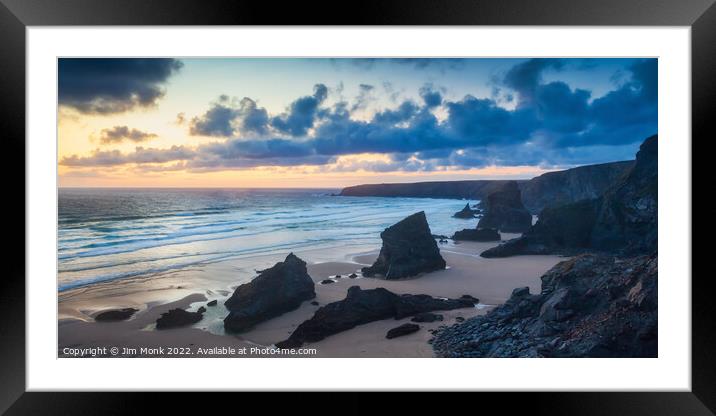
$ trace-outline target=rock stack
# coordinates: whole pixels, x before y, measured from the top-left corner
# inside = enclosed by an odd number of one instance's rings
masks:
[[[244,331],[261,322],[298,308],[303,301],[315,298],[314,282],[307,272],[306,263],[291,252],[283,262],[276,263],[272,268],[261,271],[259,275],[250,282],[239,286],[225,304],[230,313],[224,320],[224,326],[227,331],[234,332]]]
[[[425,213],[421,211],[412,215],[389,227],[380,234],[383,244],[378,258],[372,266],[362,268],[363,277],[371,277],[377,275],[381,275],[389,280],[415,276],[421,273],[444,269],[447,263],[441,256],[437,244],[432,235],[426,219]]]

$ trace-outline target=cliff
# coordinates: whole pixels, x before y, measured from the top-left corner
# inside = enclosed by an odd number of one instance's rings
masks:
[[[606,189],[626,173],[633,165],[635,161],[622,161],[602,164],[590,165],[554,172],[545,173],[526,182],[521,187],[523,203],[531,213],[538,214],[547,206],[561,205],[582,200],[596,198],[606,191]]]
[[[658,154],[658,139],[656,135],[644,140],[630,170],[614,183],[601,195],[597,198],[561,205],[547,207],[541,213],[538,222],[521,237],[507,242],[482,253],[482,257],[504,257],[521,254],[572,254],[585,251],[612,252],[622,255],[649,254],[657,250]]]
[[[627,172],[633,165],[634,161],[622,161],[609,163],[585,166],[544,174],[529,180],[517,181],[521,191],[523,204],[533,214],[539,214],[545,206],[561,204],[599,197],[612,184]],[[411,197],[484,200],[489,194],[502,187],[509,180],[465,180],[463,181],[449,181],[405,183],[372,184],[360,185],[344,188],[339,195],[344,196]]]
[[[449,181],[406,183],[370,184],[353,186],[345,188],[340,192],[339,196],[353,196],[364,197],[368,196],[387,197],[407,197],[430,198],[461,199],[467,199],[480,200],[509,181],[503,180],[465,180],[463,181]]]

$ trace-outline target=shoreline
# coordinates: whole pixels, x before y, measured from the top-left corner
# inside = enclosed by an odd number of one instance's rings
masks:
[[[403,280],[389,280],[359,277],[351,280],[347,275],[371,263],[377,256],[379,249],[326,254],[325,250],[294,253],[309,263],[308,272],[314,281],[318,307],[306,301],[297,309],[259,324],[247,332],[236,335],[223,333],[222,319],[228,313],[222,303],[236,287],[254,276],[254,272],[283,259],[287,253],[228,260],[158,275],[101,283],[58,293],[58,357],[65,357],[62,349],[113,346],[120,348],[169,347],[199,348],[228,347],[239,349],[261,346],[268,347],[287,338],[298,325],[311,317],[320,306],[343,299],[350,286],[357,285],[364,289],[381,287],[399,294],[425,294],[437,297],[459,297],[467,293],[481,299],[477,307],[438,312],[445,320],[420,324],[420,332],[389,340],[384,337],[388,330],[407,322],[412,318],[397,320],[390,319],[368,323],[303,347],[317,349],[310,357],[434,357],[429,341],[432,330],[457,323],[456,318],[469,318],[486,312],[507,300],[515,287],[529,286],[532,293],[539,293],[542,274],[566,258],[557,256],[523,256],[506,259],[486,259],[479,256],[481,252],[499,243],[453,242],[439,246],[448,265],[446,269]],[[152,325],[161,313],[176,307],[193,311],[204,305],[207,310],[202,320],[192,326],[167,330],[152,330]],[[127,321],[104,323],[94,322],[92,317],[102,310],[133,307],[140,310]],[[218,299],[218,306],[206,307],[206,301]],[[230,357],[262,357],[267,355],[241,354]],[[318,282],[331,277],[334,284],[322,284]],[[503,240],[516,235],[503,234]],[[157,356],[153,355],[120,355],[125,356]]]

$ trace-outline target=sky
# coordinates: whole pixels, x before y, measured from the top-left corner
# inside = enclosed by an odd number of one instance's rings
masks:
[[[632,159],[643,139],[657,132],[657,59],[636,58],[508,58],[336,58],[60,58],[58,62],[58,178],[61,187],[280,187],[338,188],[355,184],[433,180],[530,178],[545,172],[589,164]]]

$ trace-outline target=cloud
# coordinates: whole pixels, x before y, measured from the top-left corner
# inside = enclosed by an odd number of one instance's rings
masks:
[[[442,95],[440,91],[435,90],[431,84],[427,84],[420,88],[419,93],[424,102],[427,107],[431,108],[436,107],[442,104]]]
[[[513,66],[506,74],[503,81],[505,85],[515,91],[519,95],[521,105],[529,105],[534,96],[535,92],[542,79],[542,74],[545,70],[550,69],[560,70],[564,65],[564,61],[560,59],[544,58],[535,58]]]
[[[318,112],[319,105],[327,98],[328,90],[324,84],[316,84],[314,87],[314,94],[311,96],[304,96],[294,101],[289,107],[287,112],[271,119],[271,124],[273,128],[282,133],[290,134],[292,136],[304,136],[310,128],[312,128]]]
[[[211,108],[201,116],[192,118],[189,131],[191,135],[202,136],[227,137],[231,137],[239,133],[253,134],[253,133],[261,135],[267,133],[269,120],[268,113],[265,108],[258,107],[255,101],[247,97],[245,97],[239,101],[235,99],[231,100],[228,96],[222,95],[212,104]]]
[[[657,87],[656,60],[634,60],[624,69],[629,75],[609,93],[592,100],[590,91],[571,87],[563,81],[544,82],[541,74],[543,70],[564,68],[563,63],[546,60],[525,61],[511,68],[499,82],[504,91],[498,95],[515,93],[519,105],[509,108],[502,107],[497,98],[478,98],[469,94],[458,100],[446,100],[442,92],[427,84],[418,91],[422,101],[404,100],[395,106],[375,113],[371,119],[353,117],[351,104],[342,100],[329,107],[323,105],[328,92],[324,84],[316,84],[313,95],[301,97],[292,102],[285,113],[272,117],[260,111],[254,124],[246,122],[258,109],[254,101],[247,98],[235,104],[225,96],[200,119],[208,130],[221,133],[227,140],[200,145],[194,148],[146,149],[139,147],[129,154],[97,151],[89,156],[64,158],[61,163],[73,166],[104,166],[113,164],[182,162],[188,170],[210,170],[266,166],[322,165],[340,163],[340,169],[404,170],[408,171],[497,166],[534,166],[549,167],[602,162],[632,158],[639,142],[657,131]],[[347,160],[342,157],[366,153],[387,155],[387,159],[372,161]],[[232,116],[218,117],[211,111],[219,106],[230,109]],[[252,130],[254,137],[235,137],[237,129]]]
[[[153,58],[59,58],[58,63],[58,84],[59,104],[87,114],[108,114],[125,112],[140,107],[152,107],[165,93],[164,86],[172,75],[180,70],[182,62],[175,59]]]
[[[411,67],[416,70],[420,70],[435,69],[443,73],[449,70],[463,70],[466,64],[466,59],[462,58],[351,58],[347,59],[343,58],[336,58],[331,61],[336,65],[346,62],[355,67],[365,70],[371,70],[377,65],[398,65]]]
[[[374,85],[364,84],[359,84],[359,93],[355,100],[355,102],[352,107],[350,111],[355,111],[361,109],[365,109],[371,101],[375,101],[375,97],[372,94],[375,89]]]
[[[61,159],[60,164],[65,166],[82,167],[113,166],[134,163],[142,164],[145,163],[163,163],[180,160],[187,160],[193,158],[195,154],[194,150],[188,148],[184,146],[176,146],[166,149],[136,147],[133,153],[124,154],[117,150],[103,151],[97,148],[90,156],[82,157],[75,155]]]
[[[143,142],[158,137],[156,134],[144,132],[133,128],[131,129],[126,126],[115,126],[109,129],[103,129],[100,134],[100,143],[105,144],[120,143],[126,140],[134,142]]]

